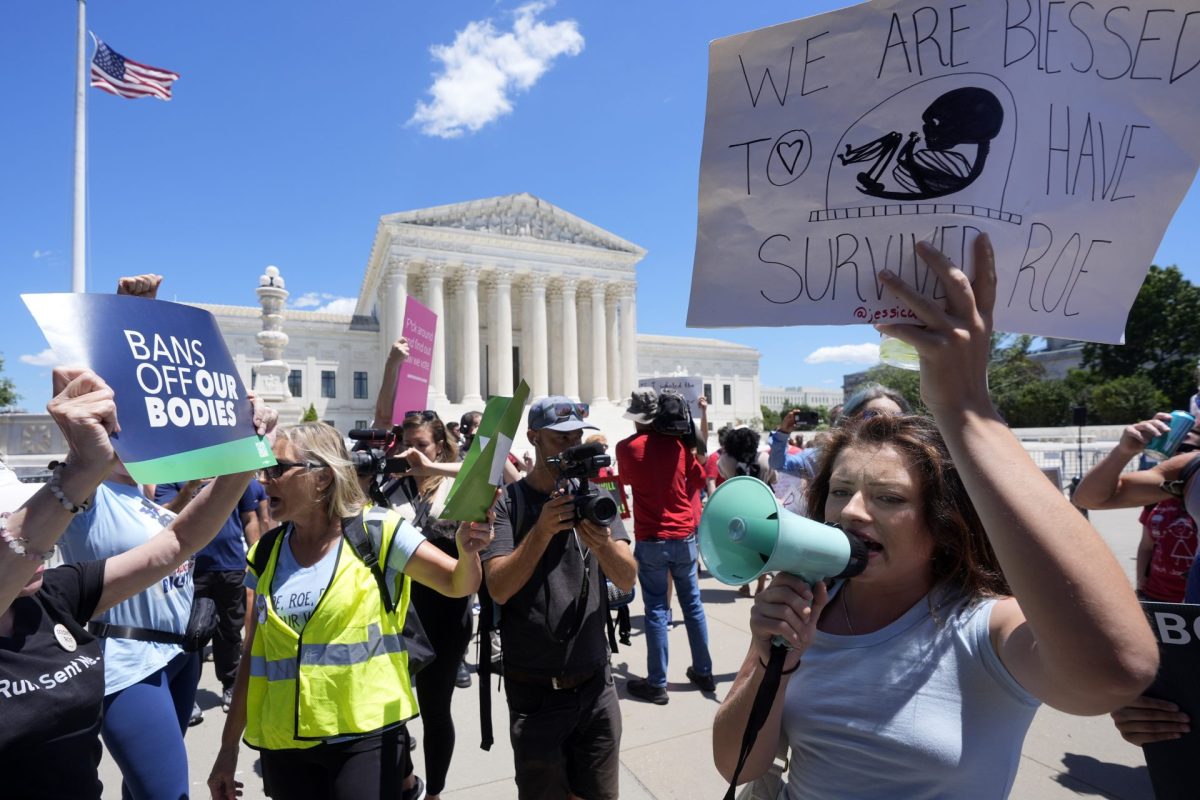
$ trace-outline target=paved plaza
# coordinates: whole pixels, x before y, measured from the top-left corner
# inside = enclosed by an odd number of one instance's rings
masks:
[[[621,797],[635,799],[717,800],[726,788],[712,764],[710,729],[718,701],[727,690],[748,645],[747,621],[752,601],[737,595],[736,590],[705,576],[702,581],[718,696],[704,696],[684,678],[688,651],[684,626],[677,624],[671,633],[670,703],[663,707],[628,699],[623,687],[628,678],[645,675],[645,652],[640,630],[641,615],[635,615],[633,645],[613,656],[614,673],[622,700],[624,731],[622,746]],[[1138,800],[1154,797],[1141,752],[1119,738],[1108,717],[1080,718],[1041,708],[1028,735],[1012,797],[1021,800],[1063,800],[1067,798],[1092,797]],[[448,800],[506,800],[517,797],[507,733],[507,712],[502,694],[494,697],[496,743],[488,753],[479,749],[478,687],[454,692],[454,712],[458,730],[458,744],[444,797]],[[205,780],[217,750],[224,716],[219,707],[219,687],[208,663],[201,684],[199,703],[206,709],[204,722],[189,731],[187,738],[192,774],[193,798],[208,798]],[[1139,529],[1135,510],[1093,512],[1092,520],[1117,553],[1127,572],[1132,574]],[[247,799],[263,798],[255,752],[243,746],[239,767]],[[101,768],[106,798],[119,798],[119,773],[107,757]],[[422,734],[419,720],[412,727],[419,741]],[[421,772],[420,751],[415,760]],[[677,606],[674,618],[682,619]],[[474,662],[474,648],[467,659]]]

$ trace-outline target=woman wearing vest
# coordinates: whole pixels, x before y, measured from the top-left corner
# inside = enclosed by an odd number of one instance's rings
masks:
[[[307,423],[280,430],[273,447],[278,463],[262,473],[273,518],[285,524],[262,537],[248,555],[247,586],[256,592],[253,612],[249,615],[246,645],[219,753],[208,781],[213,797],[234,800],[242,785],[235,780],[239,736],[259,751],[266,793],[277,800],[300,798],[400,798],[403,773],[402,723],[418,714],[402,632],[410,601],[411,578],[448,596],[466,597],[478,588],[482,575],[478,554],[491,540],[488,524],[463,525],[455,535],[462,558],[456,560],[434,546],[394,512],[364,506],[366,502],[340,434],[324,423]],[[368,550],[378,555],[377,564],[362,556]]]
[[[436,655],[415,677],[416,691],[421,710],[427,800],[437,800],[444,788],[455,745],[455,730],[451,713],[451,702],[458,672],[472,634],[472,619],[469,596],[451,597],[418,583],[412,586],[412,601]],[[411,463],[410,477],[396,482],[388,496],[390,504],[403,518],[414,525],[431,545],[454,559],[459,555],[456,539],[457,523],[440,519],[455,474],[460,466],[455,443],[449,437],[442,421],[433,411],[409,412],[401,424],[403,452],[397,454]]]

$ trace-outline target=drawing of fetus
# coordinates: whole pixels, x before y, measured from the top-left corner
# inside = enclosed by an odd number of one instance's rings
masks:
[[[1004,108],[991,92],[977,87],[963,87],[942,94],[922,113],[923,135],[910,131],[906,140],[902,133],[893,131],[859,147],[846,144],[846,153],[837,155],[842,165],[873,162],[869,169],[858,174],[859,191],[877,198],[914,201],[946,196],[961,191],[977,179],[985,167],[991,142],[1000,132],[1004,119]],[[882,179],[886,169],[894,161],[891,178],[897,188],[889,189]],[[975,147],[973,159],[955,149],[971,145]]]

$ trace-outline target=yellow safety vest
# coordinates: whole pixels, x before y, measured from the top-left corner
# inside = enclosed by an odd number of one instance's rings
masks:
[[[260,589],[256,596],[257,627],[251,649],[245,742],[253,748],[273,750],[310,748],[330,738],[373,733],[416,716],[419,710],[412,686],[402,631],[409,606],[411,579],[388,569],[386,586],[400,590],[394,613],[389,613],[382,601],[380,587],[370,569],[345,542],[340,549],[332,580],[299,635],[277,615],[269,592],[284,536],[275,536],[269,560],[257,579]],[[395,531],[402,520],[395,512],[378,508],[364,509],[361,523],[377,537],[380,568],[384,568]],[[257,544],[249,551],[247,559],[253,565]]]

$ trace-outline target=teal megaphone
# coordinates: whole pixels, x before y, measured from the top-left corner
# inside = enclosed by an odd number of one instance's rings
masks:
[[[742,585],[754,580],[765,571],[781,571],[799,576],[810,584],[831,578],[847,578],[861,573],[867,564],[867,547],[863,541],[838,528],[808,519],[782,508],[768,485],[751,476],[738,476],[724,482],[709,499],[699,526],[699,545],[708,571],[721,582],[731,585]]]

